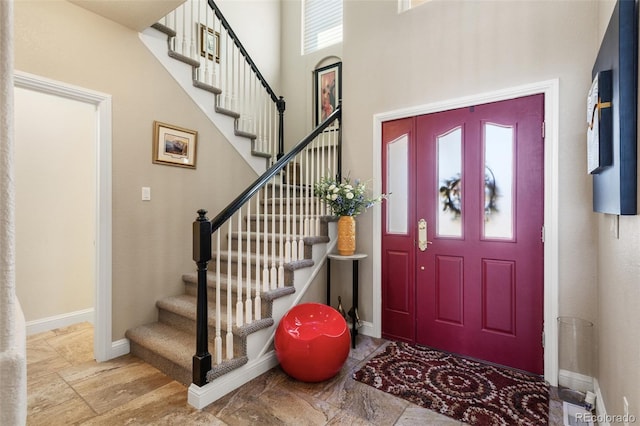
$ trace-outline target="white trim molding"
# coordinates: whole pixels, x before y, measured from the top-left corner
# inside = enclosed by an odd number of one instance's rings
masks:
[[[374,193],[381,192],[382,172],[381,163],[382,123],[387,121],[487,103],[517,98],[537,94],[544,94],[544,118],[545,122],[544,159],[545,174],[544,179],[544,326],[544,378],[553,386],[557,386],[558,378],[558,360],[557,333],[559,270],[558,206],[559,194],[558,178],[559,114],[559,79],[554,79],[505,89],[401,109],[373,115],[373,167]],[[381,270],[377,266],[373,271],[373,327],[370,331],[374,337],[381,337]],[[373,244],[372,265],[381,265],[381,209],[373,209]]]
[[[65,327],[82,322],[94,323],[94,309],[91,308],[40,319],[26,322],[26,329],[27,335],[31,335],[56,329],[57,328]]]
[[[606,420],[610,417],[608,416],[600,386],[598,380],[594,378],[593,380],[594,388],[594,392],[596,395],[596,413],[599,419],[599,426],[610,426],[610,422]]]
[[[98,92],[16,70],[14,77],[14,85],[21,88],[66,98],[94,105],[96,109],[96,165],[97,169],[96,178],[96,216],[95,220],[96,238],[95,267],[94,275],[95,279],[94,355],[97,361],[105,361],[118,356],[111,341],[112,337],[112,99],[111,95]]]

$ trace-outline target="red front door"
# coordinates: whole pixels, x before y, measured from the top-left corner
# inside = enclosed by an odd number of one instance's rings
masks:
[[[383,211],[383,334],[387,337],[405,340],[540,374],[543,370],[542,328],[543,324],[543,247],[541,237],[543,221],[543,95],[522,98],[416,117],[383,125],[383,161],[386,191],[399,187],[397,146],[403,138],[391,131],[403,123],[407,142],[407,231],[402,244],[399,237],[403,229],[397,216],[398,201],[392,198]],[[408,306],[404,317],[399,316],[400,300]],[[407,285],[397,283],[406,277]],[[393,293],[399,287],[403,296]],[[399,317],[404,323],[394,323]]]

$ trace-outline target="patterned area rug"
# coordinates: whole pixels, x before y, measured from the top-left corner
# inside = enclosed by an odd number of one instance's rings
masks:
[[[388,393],[395,395],[418,405],[472,425],[548,425],[549,393],[548,385],[539,377],[504,368],[484,364],[420,346],[415,346],[400,342],[391,342],[384,351],[373,358],[367,364],[354,374],[354,379]]]

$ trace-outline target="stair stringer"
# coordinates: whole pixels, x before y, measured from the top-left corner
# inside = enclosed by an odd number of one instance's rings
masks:
[[[140,39],[153,55],[164,67],[179,85],[218,129],[240,155],[255,172],[259,176],[267,170],[267,162],[265,158],[252,155],[252,142],[241,136],[235,135],[235,118],[215,112],[215,95],[207,91],[196,87],[193,82],[193,70],[192,66],[180,61],[171,58],[168,54],[167,35],[153,28],[148,28],[139,34]]]
[[[281,318],[290,309],[299,303],[305,293],[309,288],[320,271],[324,266],[327,256],[335,248],[337,231],[335,222],[328,222],[328,230],[330,241],[325,244],[313,244],[312,252],[313,267],[303,268],[294,271],[294,285],[296,292],[290,295],[274,300],[272,316],[274,320],[274,325],[268,328],[253,333],[247,337],[247,354],[249,359],[246,364],[200,387],[192,383],[188,389],[188,403],[197,409],[201,409],[274,367],[279,364],[273,346],[273,342],[276,330]]]

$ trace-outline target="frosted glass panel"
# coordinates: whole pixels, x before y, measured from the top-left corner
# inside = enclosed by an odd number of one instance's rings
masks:
[[[437,220],[437,236],[462,237],[462,229],[461,216],[463,207],[462,202],[462,129],[459,127],[451,131],[438,137],[437,140],[437,154],[438,192],[439,200],[435,203],[437,210],[436,214]]]
[[[513,239],[513,188],[514,166],[514,131],[512,127],[485,123],[484,127],[485,153],[485,195],[484,218],[484,238]]]
[[[406,134],[387,144],[387,193],[393,194],[385,201],[387,208],[387,233],[396,234],[408,234],[408,172],[408,137]]]

